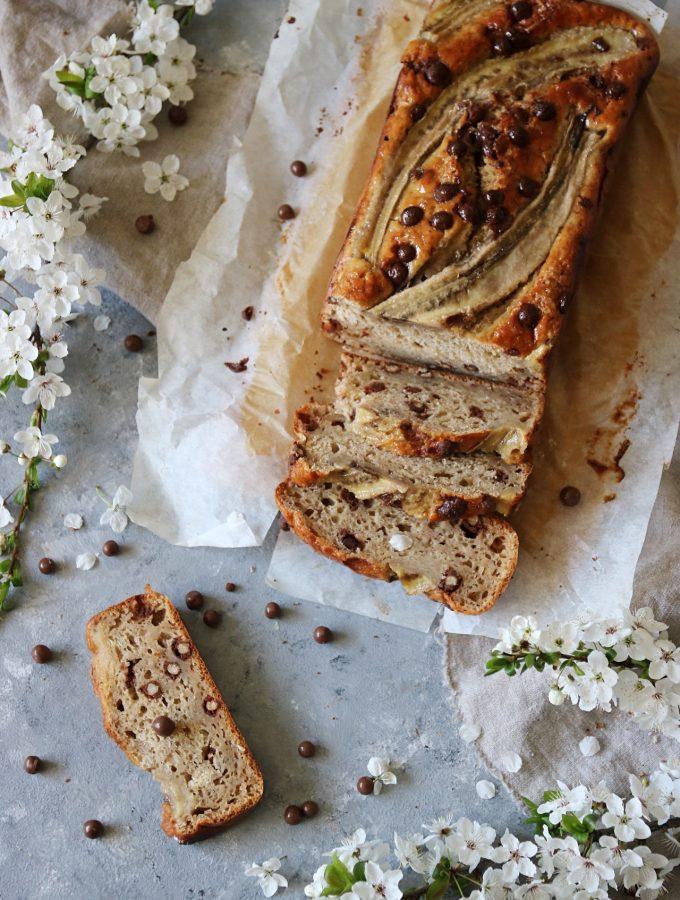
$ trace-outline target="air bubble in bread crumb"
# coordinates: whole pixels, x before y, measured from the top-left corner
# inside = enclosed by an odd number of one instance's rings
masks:
[[[389,538],[389,543],[392,548],[398,552],[403,552],[409,549],[413,546],[413,539],[408,535],[400,533],[396,533]]]

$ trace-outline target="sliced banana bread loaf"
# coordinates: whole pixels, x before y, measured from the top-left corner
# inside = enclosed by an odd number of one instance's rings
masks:
[[[336,408],[352,421],[352,426],[372,443],[405,455],[440,457],[477,450],[497,453],[505,462],[521,462],[543,409],[543,388],[516,387],[496,382],[399,363],[378,360],[344,353],[336,388]]]
[[[369,444],[351,428],[351,423],[340,413],[328,408],[311,404],[297,411],[294,421],[295,443],[291,451],[289,477],[295,484],[304,485],[323,480],[341,481],[351,490],[354,469],[360,469],[374,476],[374,481],[363,483],[359,492],[362,498],[392,492],[401,497],[403,507],[411,513],[424,515],[433,520],[482,511],[506,514],[518,503],[523,495],[531,466],[528,462],[514,464],[506,463],[496,455],[483,453],[457,454],[439,459],[406,456]]]
[[[87,625],[87,642],[92,654],[92,682],[101,703],[105,730],[134,764],[150,772],[160,784],[166,798],[163,806],[162,829],[183,844],[206,836],[254,807],[262,797],[264,781],[257,765],[181,619],[170,600],[147,587],[145,592],[108,608],[92,618]]]
[[[493,606],[512,576],[517,562],[518,542],[516,533],[507,521],[495,516],[474,516],[455,522],[443,521],[431,523],[408,514],[391,500],[382,503],[380,498],[360,500],[339,483],[321,482],[305,486],[295,485],[289,479],[278,486],[276,496],[280,510],[294,532],[317,551],[366,576],[390,581],[398,578],[408,593],[422,593],[456,611],[471,614],[481,613]],[[358,484],[364,477],[360,471],[352,476]]]

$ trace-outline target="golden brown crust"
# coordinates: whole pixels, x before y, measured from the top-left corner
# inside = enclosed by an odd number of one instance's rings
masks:
[[[100,623],[117,610],[124,611],[132,610],[139,615],[145,615],[145,602],[149,600],[162,603],[165,608],[167,618],[181,638],[189,643],[194,651],[193,656],[210,695],[221,703],[229,729],[242,748],[255,777],[259,782],[259,791],[239,805],[226,818],[200,820],[192,830],[181,830],[173,818],[167,800],[163,805],[161,826],[164,832],[181,843],[190,843],[208,836],[231,823],[257,805],[262,797],[264,786],[262,774],[207,667],[199,653],[178,612],[168,598],[152,590],[150,586],[146,585],[144,594],[135,595],[105,609],[91,618],[86,625],[86,640],[93,657],[91,668],[91,679],[95,693],[100,701],[104,728],[108,735],[134,764],[139,766],[140,762],[131,751],[130,746],[121,738],[111,719],[110,711],[113,705],[108,698],[105,686],[98,678],[95,665],[97,649],[94,633]]]
[[[650,28],[626,12],[610,6],[578,0],[532,0],[530,17],[515,22],[508,3],[471,2],[464,7],[454,2],[435,2],[419,37],[408,45],[370,176],[334,270],[328,294],[369,308],[398,293],[385,272],[396,260],[395,249],[406,242],[417,249],[417,259],[408,265],[410,279],[445,241],[464,244],[471,227],[456,215],[457,208],[472,198],[479,207],[478,188],[466,173],[467,157],[433,150],[424,169],[412,174],[400,196],[399,209],[415,204],[425,213],[419,223],[407,227],[396,217],[391,218],[379,246],[368,251],[384,188],[395,178],[394,162],[439,96],[476,67],[495,56],[494,44],[506,34],[519,35],[532,46],[570,29],[622,29],[634,38],[633,50],[611,60],[595,51],[587,67],[579,66],[518,100],[502,96],[492,109],[494,128],[500,133],[493,154],[484,161],[493,188],[505,192],[504,206],[511,220],[529,201],[516,190],[518,174],[540,183],[566,115],[586,115],[588,129],[600,136],[596,157],[589,167],[578,199],[543,264],[530,280],[509,298],[489,329],[475,327],[474,337],[514,355],[527,356],[539,347],[551,348],[559,331],[568,300],[572,293],[585,241],[591,231],[607,169],[608,154],[621,135],[638,98],[658,64],[658,47]],[[537,97],[554,105],[556,116],[548,120],[518,118]],[[518,309],[529,302],[542,314],[536,328],[524,328],[518,320]],[[432,193],[439,184],[461,184],[468,192],[436,201]],[[444,233],[430,225],[435,210],[452,214],[453,223]],[[521,125],[531,138],[527,146],[519,146],[507,137],[511,125]],[[324,328],[342,341],[342,329],[333,327],[332,307],[326,303]],[[469,317],[453,316],[441,326],[468,328]],[[461,111],[460,128],[470,128],[471,109]],[[432,66],[443,66],[437,79],[432,77]],[[509,48],[508,65],[515,53]]]
[[[334,561],[341,563],[361,575],[383,581],[394,581],[395,577],[390,567],[354,554],[344,548],[332,543],[315,531],[302,512],[287,502],[287,482],[283,481],[276,489],[275,498],[280,511],[292,531],[315,551]],[[506,576],[497,583],[493,592],[484,604],[473,610],[458,601],[452,594],[437,588],[425,592],[425,596],[434,601],[441,603],[456,612],[471,615],[476,615],[488,611],[496,602],[506,588],[514,573],[518,556],[518,541],[514,531],[505,520],[493,518],[498,522],[503,524],[509,533],[514,534],[514,559]]]

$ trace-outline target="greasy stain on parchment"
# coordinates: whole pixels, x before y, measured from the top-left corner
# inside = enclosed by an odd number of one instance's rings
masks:
[[[654,317],[654,294],[664,288],[657,268],[678,227],[678,176],[675,156],[680,134],[680,84],[662,65],[649,86],[622,141],[613,170],[609,176],[603,206],[588,252],[578,289],[552,359],[544,419],[535,451],[535,466],[522,507],[513,520],[525,548],[540,554],[543,537],[565,522],[558,498],[561,487],[574,484],[581,490],[584,503],[616,500],[615,486],[625,477],[625,455],[629,447],[628,431],[641,399],[637,379],[645,363],[639,352],[639,326],[643,317]]]

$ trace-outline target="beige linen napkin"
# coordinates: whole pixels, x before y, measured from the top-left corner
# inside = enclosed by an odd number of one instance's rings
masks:
[[[106,286],[129,302],[153,321],[167,293],[179,263],[188,258],[205,227],[222,200],[227,157],[235,138],[244,133],[260,79],[255,73],[235,74],[205,66],[198,60],[198,75],[192,86],[196,97],[188,106],[189,122],[180,128],[169,123],[164,110],[158,117],[159,140],[140,145],[141,160],[115,153],[105,156],[93,148],[73,172],[73,181],[82,189],[109,198],[101,214],[91,221],[81,247],[90,262],[107,270]],[[127,4],[121,0],[0,0],[0,131],[10,136],[17,117],[36,102],[62,133],[78,133],[81,141],[86,140],[77,120],[56,105],[54,93],[42,76],[59,55],[86,47],[94,34],[127,33]],[[143,191],[142,160],[160,161],[170,152],[179,155],[182,171],[191,185],[171,203]],[[150,213],[155,217],[156,229],[152,235],[141,236],[134,227],[136,217]],[[186,35],[192,41],[192,30],[207,25],[197,20]]]

